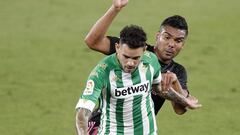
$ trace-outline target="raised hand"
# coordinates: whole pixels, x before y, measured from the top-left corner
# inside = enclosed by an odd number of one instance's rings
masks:
[[[113,6],[118,10],[122,10],[120,9],[127,5],[128,1],[129,0],[113,0]]]

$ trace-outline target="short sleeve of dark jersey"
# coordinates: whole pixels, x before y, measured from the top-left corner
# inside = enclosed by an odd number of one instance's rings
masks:
[[[110,41],[110,49],[108,55],[112,54],[116,52],[115,47],[115,43],[119,43],[119,40],[121,40],[117,37],[107,36],[107,37]]]

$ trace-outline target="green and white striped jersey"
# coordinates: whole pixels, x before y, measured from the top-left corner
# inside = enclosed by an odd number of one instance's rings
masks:
[[[160,67],[157,57],[153,53],[149,52],[145,52],[141,59],[140,63],[134,72],[130,73],[125,73],[122,69],[117,59],[116,54],[112,54],[101,61],[100,62],[91,73],[89,77],[84,91],[77,104],[76,108],[84,108],[88,109],[92,111],[98,100],[100,97],[100,108],[102,112],[101,119],[101,123],[97,133],[100,135],[111,135],[115,134],[120,135],[152,135],[157,134],[157,127],[155,119],[154,109],[154,105],[151,99],[151,88],[152,84],[159,84],[161,80],[161,76]]]

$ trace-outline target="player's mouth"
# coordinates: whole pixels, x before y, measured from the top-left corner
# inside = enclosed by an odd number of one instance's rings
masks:
[[[129,72],[128,73],[133,71],[135,68],[136,67],[126,67],[125,70],[125,72]]]
[[[167,49],[166,48],[165,53],[167,56],[172,56],[174,54],[174,50],[172,49]]]

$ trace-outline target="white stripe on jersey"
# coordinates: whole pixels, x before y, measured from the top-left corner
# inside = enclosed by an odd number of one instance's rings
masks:
[[[142,100],[141,103],[142,113],[143,129],[143,133],[144,135],[148,135],[149,133],[149,122],[148,117],[144,118],[144,116],[147,116],[147,113],[146,100]],[[147,69],[143,64],[142,62],[140,65],[139,63],[138,69],[139,67],[139,72],[141,80],[141,82],[143,82],[147,81],[146,79],[146,75]],[[145,99],[146,99],[147,95],[145,93],[142,98]]]
[[[134,125],[133,120],[132,108],[133,102],[133,96],[131,96],[127,98],[126,97],[124,102],[123,109],[125,110],[122,111],[126,112],[123,117],[124,125],[125,129],[124,127],[124,134],[127,135],[132,135],[134,134],[134,130],[133,125]],[[132,86],[133,84],[131,74],[129,73],[122,72],[122,76],[123,86],[125,87]],[[129,111],[124,111],[127,110]]]
[[[110,122],[110,134],[116,133],[117,132],[117,128],[116,113],[115,114],[116,107],[117,99],[111,98],[114,96],[111,96],[110,99],[110,104],[111,102],[110,107],[110,114],[109,112],[110,116],[110,120],[113,122]],[[116,79],[116,75],[114,71],[115,70],[111,70],[110,72],[109,79],[111,83],[111,91],[117,88]]]

